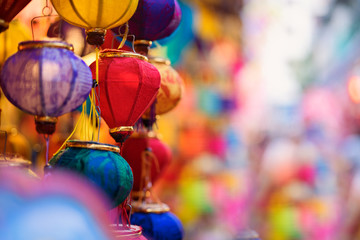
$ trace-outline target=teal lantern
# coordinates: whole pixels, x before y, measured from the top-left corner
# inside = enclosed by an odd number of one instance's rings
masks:
[[[95,142],[81,141],[68,141],[66,144],[66,148],[54,156],[49,163],[52,168],[70,170],[78,173],[84,176],[104,191],[112,202],[112,207],[115,207],[122,203],[129,195],[133,185],[133,175],[129,164],[119,155],[120,150],[117,146]]]

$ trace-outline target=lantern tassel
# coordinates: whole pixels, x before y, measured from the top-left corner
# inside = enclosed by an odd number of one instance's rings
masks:
[[[82,107],[83,107],[83,110],[73,130],[69,136],[64,142],[62,145],[57,151],[54,155],[58,154],[65,146],[66,144],[75,133],[78,127],[79,123],[83,121],[84,115],[84,104],[86,104],[86,102],[85,102]]]

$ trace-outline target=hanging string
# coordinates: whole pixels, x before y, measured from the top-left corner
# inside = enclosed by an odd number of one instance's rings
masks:
[[[49,135],[45,134],[47,135],[44,135],[44,136],[46,143],[46,165],[48,165],[49,155]]]

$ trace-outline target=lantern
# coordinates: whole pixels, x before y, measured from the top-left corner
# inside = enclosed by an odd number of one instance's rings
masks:
[[[103,190],[112,202],[112,206],[116,207],[126,199],[130,193],[133,183],[133,177],[131,169],[127,162],[119,155],[120,149],[116,146],[95,142],[73,141],[68,141],[66,145],[66,149],[55,155],[49,162],[54,169],[68,169],[74,171],[83,175]]]
[[[106,1],[90,0],[79,0],[75,1],[71,0],[50,0],[58,14],[68,22],[72,24],[86,29],[87,33],[87,40],[90,45],[100,45],[104,42],[105,29],[113,28],[125,23],[133,16],[138,4],[138,0],[125,0],[121,1],[111,0]]]
[[[173,109],[177,105],[181,98],[183,93],[184,85],[182,79],[176,71],[176,70],[171,67],[170,61],[162,58],[149,58],[149,62],[153,64],[159,71],[161,76],[161,85],[154,104],[155,110],[154,114],[158,115],[166,113]],[[151,116],[150,109],[148,109],[143,117],[143,118],[148,119],[154,119],[154,116]]]
[[[0,0],[0,32],[2,32],[6,30],[9,26],[9,22],[28,4],[31,0]]]
[[[137,40],[147,40],[152,41],[164,38],[171,34],[175,30],[179,24],[181,19],[181,10],[176,0],[139,0],[138,6],[133,16],[129,21],[129,34],[135,35]]]
[[[142,152],[148,147],[150,147],[156,158],[151,164],[151,172],[150,170],[151,178],[151,182],[154,183],[162,173],[166,166],[168,166],[171,161],[172,156],[170,148],[164,143],[158,139],[156,135],[152,135],[148,136],[144,134],[138,134],[130,137],[124,144],[122,151],[122,155],[127,161],[131,167],[133,171],[134,179],[133,192],[143,190],[140,186],[141,177],[143,173],[142,170]]]
[[[0,65],[1,67],[6,60],[6,59],[18,51],[18,44],[23,41],[27,41],[31,39],[31,37],[30,32],[26,28],[20,21],[16,20],[13,20],[9,25],[9,29],[6,31],[0,34],[0,42],[2,43],[0,46]]]
[[[170,212],[156,213],[135,212],[131,216],[130,220],[132,224],[138,225],[142,227],[144,236],[150,240],[179,240],[183,239],[184,232],[183,231],[183,227],[180,221],[174,214]]]
[[[37,132],[47,134],[52,134],[55,130],[56,117],[74,110],[85,101],[92,87],[92,78],[91,73],[87,65],[78,57],[72,51],[72,46],[63,42],[57,41],[53,42],[49,41],[28,41],[19,44],[19,51],[8,59],[3,66],[1,74],[0,84],[5,95],[12,104],[24,111],[28,113],[36,116]]]
[[[137,41],[135,41],[135,51],[141,54],[146,55],[150,46],[152,41],[164,38],[168,36],[177,28],[180,23],[181,17],[181,10],[176,0],[139,0],[138,7],[133,17],[129,21],[129,34],[134,35]]]
[[[154,66],[147,62],[147,58],[141,55],[129,52],[118,50],[105,50],[100,52],[99,67],[99,85],[100,99],[99,104],[101,111],[101,115],[110,128],[110,135],[118,142],[122,142],[133,132],[133,127],[136,122],[150,105],[156,96],[160,85],[160,75],[158,71]],[[90,67],[94,76],[96,71],[96,65],[94,62]]]

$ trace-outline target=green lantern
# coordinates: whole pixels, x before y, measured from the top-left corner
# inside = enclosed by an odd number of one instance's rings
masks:
[[[101,188],[112,201],[112,207],[115,207],[122,203],[129,195],[133,185],[133,175],[129,164],[119,155],[120,150],[117,146],[95,142],[79,141],[67,141],[66,148],[54,156],[49,163],[55,169],[65,169],[73,171],[83,175],[100,188]]]

